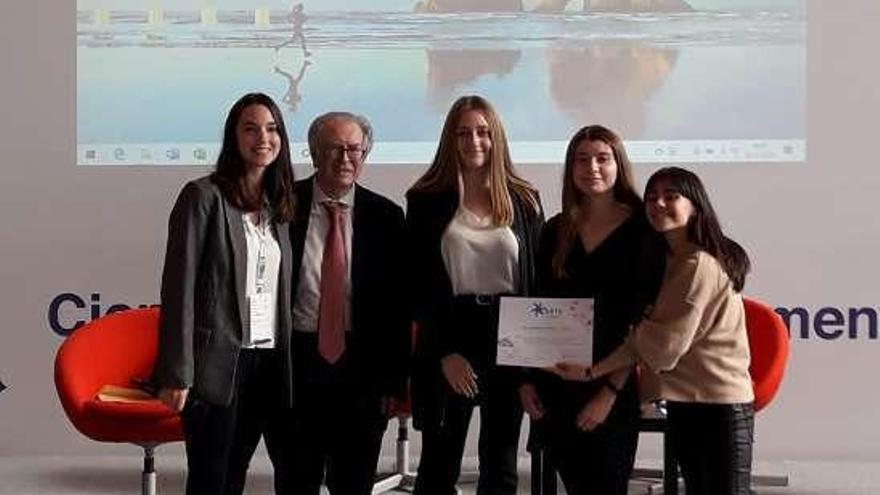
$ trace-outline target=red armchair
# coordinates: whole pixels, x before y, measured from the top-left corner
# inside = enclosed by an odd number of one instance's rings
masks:
[[[781,384],[790,350],[789,331],[781,317],[770,307],[754,299],[743,298],[751,357],[750,372],[752,379],[755,398],[754,405],[756,412],[765,408],[774,398]]]
[[[147,380],[152,372],[158,346],[158,308],[125,310],[100,318],[76,330],[59,348],[55,362],[55,382],[60,401],[69,419],[76,429],[93,440],[107,442],[133,443],[144,449],[142,491],[144,495],[155,493],[156,478],[153,455],[155,447],[163,443],[183,440],[181,418],[155,399],[135,402],[115,402],[98,400],[97,393],[105,384],[131,388],[139,380]]]

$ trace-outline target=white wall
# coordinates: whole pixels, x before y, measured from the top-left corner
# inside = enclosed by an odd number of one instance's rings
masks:
[[[46,0],[6,0],[0,4],[0,207],[4,218],[0,228],[0,314],[4,315],[0,337],[0,379],[10,387],[0,394],[0,455],[108,453],[114,448],[92,442],[72,430],[58,404],[52,380],[53,358],[61,339],[49,330],[46,310],[52,298],[63,292],[76,293],[87,301],[91,293],[101,293],[103,309],[114,303],[156,303],[168,208],[182,183],[208,170],[191,168],[79,168],[74,165],[75,135],[75,3]],[[808,163],[791,165],[765,164],[695,166],[710,188],[718,210],[730,232],[748,248],[756,265],[746,293],[782,307],[802,306],[812,314],[823,307],[880,307],[880,261],[880,218],[876,208],[880,179],[875,117],[880,113],[880,77],[875,48],[880,42],[880,3],[873,0],[816,1],[810,3],[808,85]],[[880,455],[880,397],[874,393],[874,372],[880,351],[878,341],[867,337],[866,322],[861,319],[859,339],[820,340],[812,330],[806,340],[795,333],[788,375],[776,402],[758,416],[757,453],[758,459],[877,459]],[[372,166],[364,182],[396,199],[422,168],[395,169]],[[540,186],[549,213],[559,210],[559,165],[531,166],[522,171]],[[642,181],[654,167],[640,166],[636,169]]]

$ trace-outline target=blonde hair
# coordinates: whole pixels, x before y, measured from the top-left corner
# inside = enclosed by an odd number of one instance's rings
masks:
[[[448,113],[443,127],[435,156],[429,168],[410,189],[410,191],[438,192],[459,191],[460,158],[456,133],[459,122],[464,113],[470,111],[479,111],[487,121],[492,142],[489,164],[489,184],[493,223],[498,226],[508,226],[512,224],[514,215],[512,196],[529,205],[537,212],[539,208],[534,187],[527,181],[518,176],[513,167],[508,148],[507,138],[497,113],[487,100],[478,95],[462,96],[453,104]]]

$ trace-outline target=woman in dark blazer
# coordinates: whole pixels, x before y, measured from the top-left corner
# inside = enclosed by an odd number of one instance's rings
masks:
[[[291,251],[287,224],[293,216],[292,175],[287,134],[280,111],[269,96],[253,92],[240,98],[229,111],[215,173],[185,184],[171,213],[161,290],[159,350],[154,376],[162,402],[182,414],[188,462],[187,494],[242,494],[248,463],[262,435],[276,471],[276,492],[284,492],[285,457],[282,414],[291,401],[290,333],[291,329],[290,302]]]
[[[537,257],[538,290],[542,296],[592,298],[594,302],[593,353],[587,359],[602,359],[623,342],[630,325],[639,319],[646,306],[652,302],[662,273],[662,254],[658,238],[648,224],[640,197],[635,190],[632,169],[621,139],[611,130],[597,124],[580,129],[571,139],[566,152],[562,194],[562,212],[550,219],[543,230]],[[588,384],[566,382],[547,372],[535,371],[520,389],[523,406],[533,420],[533,430],[562,479],[568,494],[625,495],[635,457],[638,436],[639,400],[630,368],[624,368],[605,380]]]
[[[467,429],[474,407],[480,405],[481,425],[479,445],[480,471],[478,494],[515,494],[517,482],[516,461],[519,434],[523,413],[517,396],[517,377],[513,370],[495,367],[498,300],[499,295],[528,295],[533,287],[533,257],[543,217],[537,191],[514,172],[501,122],[491,105],[479,96],[465,96],[456,101],[448,113],[433,164],[407,193],[407,218],[413,256],[412,269],[416,319],[419,330],[412,388],[415,424],[422,432],[422,451],[415,491],[417,495],[454,493],[460,470]]]

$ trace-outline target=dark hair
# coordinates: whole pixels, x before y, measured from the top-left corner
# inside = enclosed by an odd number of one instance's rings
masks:
[[[225,198],[234,206],[244,211],[256,211],[262,207],[263,195],[250,193],[245,186],[246,168],[239,149],[236,130],[243,111],[251,105],[260,105],[268,109],[272,115],[280,138],[281,146],[277,158],[268,167],[263,177],[262,191],[268,199],[275,221],[283,223],[293,219],[294,209],[293,183],[294,178],[287,132],[280,110],[270,97],[262,93],[248,93],[235,102],[229,111],[225,124],[222,145],[212,179],[220,188]]]
[[[612,189],[614,200],[630,207],[635,213],[643,208],[643,203],[635,189],[632,167],[621,138],[613,131],[601,125],[590,125],[582,128],[573,135],[569,142],[566,153],[563,176],[561,221],[556,251],[553,253],[552,264],[554,275],[558,278],[566,277],[565,260],[577,236],[577,224],[583,212],[582,203],[584,196],[574,183],[574,165],[577,149],[583,141],[601,141],[611,148],[617,167],[617,176]]]
[[[478,111],[487,121],[492,141],[489,164],[489,179],[493,221],[496,226],[512,225],[514,214],[512,196],[529,206],[537,213],[540,209],[537,198],[537,192],[531,184],[516,173],[509,152],[507,138],[498,113],[488,100],[478,95],[469,95],[458,98],[447,113],[435,156],[429,168],[408,191],[442,192],[457,191],[459,186],[460,162],[457,136],[457,129],[462,116],[469,111]]]
[[[667,181],[670,188],[690,200],[694,208],[694,215],[687,221],[687,239],[717,259],[731,280],[736,291],[741,292],[745,283],[745,278],[751,267],[749,258],[745,250],[735,241],[724,235],[705,188],[698,176],[692,172],[678,167],[667,167],[656,171],[649,179],[646,186],[646,196],[661,179]]]

